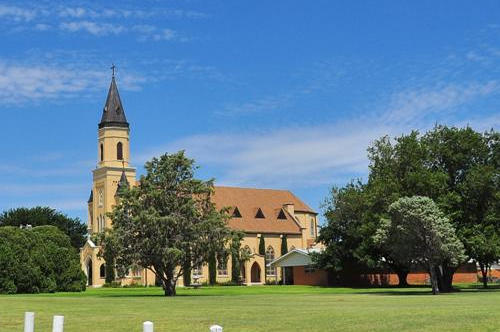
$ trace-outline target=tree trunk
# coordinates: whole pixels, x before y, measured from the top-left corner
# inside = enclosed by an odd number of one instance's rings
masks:
[[[439,294],[438,279],[436,273],[436,267],[431,265],[429,268],[429,272],[431,281],[432,291],[433,295],[435,295]]]
[[[488,287],[487,282],[487,275],[488,269],[486,265],[479,263],[480,266],[482,277],[483,288],[487,288]]]
[[[442,268],[442,273],[439,273],[438,278],[439,284],[438,284],[440,292],[451,292],[453,289],[452,283],[453,279],[453,276],[457,268],[455,267],[451,267],[443,263]]]
[[[166,276],[166,278],[163,283],[164,295],[167,296],[175,296],[176,294],[176,283],[173,275],[173,271],[167,271]]]
[[[396,272],[398,276],[398,286],[401,287],[408,287],[409,285],[407,281],[407,277],[409,273],[408,271],[404,270],[399,270],[401,271],[396,271]]]

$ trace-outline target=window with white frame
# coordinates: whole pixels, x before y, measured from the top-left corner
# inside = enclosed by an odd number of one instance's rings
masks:
[[[314,219],[311,219],[310,226],[310,233],[311,237],[315,237],[315,223]]]

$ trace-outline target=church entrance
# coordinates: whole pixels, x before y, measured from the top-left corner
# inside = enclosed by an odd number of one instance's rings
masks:
[[[294,284],[293,275],[293,267],[284,267],[283,270],[283,283],[286,285],[292,285]]]
[[[261,282],[261,270],[259,264],[256,262],[254,262],[251,268],[251,282],[253,283],[257,283]]]
[[[93,275],[92,266],[92,260],[90,259],[88,259],[86,268],[87,272],[87,286],[92,286]]]

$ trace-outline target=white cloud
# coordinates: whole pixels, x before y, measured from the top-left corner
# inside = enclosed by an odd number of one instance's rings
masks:
[[[343,179],[346,183],[350,178],[366,175],[368,163],[366,149],[373,141],[384,135],[397,136],[412,129],[426,130],[432,127],[436,121],[451,125],[470,125],[479,130],[499,126],[500,116],[486,118],[470,116],[466,123],[459,117],[454,117],[454,110],[474,100],[498,93],[497,82],[487,82],[482,84],[476,83],[460,85],[451,84],[437,89],[420,89],[394,93],[389,103],[381,107],[380,111],[371,113],[363,117],[344,120],[331,124],[295,127],[264,132],[226,133],[186,137],[170,144],[148,151],[139,157],[141,163],[156,155],[183,149],[200,164],[220,170],[219,184],[273,187],[308,186],[331,184],[332,179]]]
[[[111,34],[119,34],[126,31],[126,29],[124,26],[106,23],[99,23],[88,21],[77,21],[75,22],[64,22],[59,25],[60,29],[64,31],[75,32],[81,31],[85,31],[93,35],[99,36],[103,36]]]
[[[159,8],[153,8],[146,10],[132,8],[128,9],[102,7],[97,4],[89,4],[85,6],[67,6],[54,4],[49,7],[38,4],[28,3],[24,6],[12,6],[0,4],[0,24],[10,28],[3,30],[11,32],[19,32],[28,30],[41,31],[49,31],[53,27],[58,27],[59,31],[69,33],[86,32],[94,36],[100,36],[115,35],[125,33],[135,33],[140,41],[150,40],[159,41],[187,41],[188,37],[180,36],[178,32],[161,25],[155,26],[152,22],[158,23],[158,19],[192,19],[207,18],[207,14],[195,11],[179,9]],[[129,28],[132,24],[133,28]]]
[[[38,10],[34,8],[25,8],[0,4],[0,18],[6,19],[10,19],[16,22],[23,21],[30,21],[34,19],[38,14]]]
[[[431,88],[427,87],[419,89],[410,90],[399,92],[393,95],[390,101],[389,109],[384,115],[384,120],[388,122],[414,122],[417,120],[421,120],[428,115],[440,113],[447,110],[453,112],[455,108],[468,102],[476,98],[486,96],[500,91],[500,87],[497,81],[490,81],[483,83],[453,84]]]
[[[109,83],[109,73],[104,71],[91,68],[86,64],[87,68],[83,67],[75,68],[73,66],[52,64],[51,65],[43,64],[16,63],[11,61],[4,61],[0,59],[0,104],[13,104],[44,99],[66,99],[75,97],[87,92],[102,91]],[[121,77],[121,88],[128,90],[137,90],[145,82],[145,78],[139,75],[124,73]]]
[[[160,40],[165,40],[169,41],[172,40],[177,39],[178,35],[176,31],[169,29],[162,29],[160,33],[155,33],[152,37],[153,39],[157,41]]]

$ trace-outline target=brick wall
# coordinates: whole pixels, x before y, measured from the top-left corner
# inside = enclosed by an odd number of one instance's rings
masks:
[[[304,266],[294,266],[293,269],[293,275],[294,281],[293,279],[295,285],[309,285],[328,286],[328,273],[323,270],[314,270],[314,272],[306,272]]]

